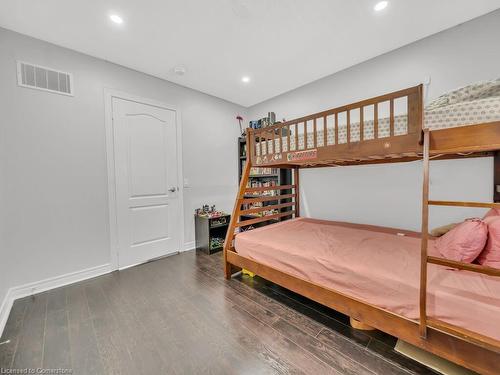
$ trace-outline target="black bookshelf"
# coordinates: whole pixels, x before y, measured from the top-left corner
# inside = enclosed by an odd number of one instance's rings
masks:
[[[251,173],[249,177],[249,184],[256,183],[273,183],[276,185],[292,185],[292,174],[290,169],[275,169],[274,167],[272,173]],[[241,180],[242,175],[247,159],[247,144],[245,136],[238,139],[238,184]],[[286,216],[282,218],[270,220],[253,225],[253,227],[258,227],[266,225],[291,218]],[[240,220],[248,220],[253,219],[257,216],[248,215],[240,216]],[[261,203],[265,206],[278,204],[278,200],[273,201],[269,201]],[[277,193],[280,194],[291,194],[293,190],[282,190]],[[290,211],[291,207],[281,208],[280,213]],[[281,203],[291,202],[291,199],[282,199]],[[245,227],[241,228],[245,230]]]
[[[195,214],[195,241],[196,249],[201,250],[209,255],[222,250],[223,246],[223,241],[227,232],[230,220],[230,215],[226,215],[218,217],[212,218],[201,216]]]

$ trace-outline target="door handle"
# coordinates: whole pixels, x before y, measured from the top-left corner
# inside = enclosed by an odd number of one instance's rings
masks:
[[[172,187],[169,189],[168,190],[173,193],[174,192],[176,191],[176,187]]]

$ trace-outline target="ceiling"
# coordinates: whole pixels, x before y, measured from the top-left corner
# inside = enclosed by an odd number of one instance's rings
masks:
[[[499,8],[500,0],[390,0],[387,8],[379,12],[373,10],[378,0],[123,0],[1,0],[0,5],[0,26],[94,56],[246,106],[250,106],[363,61]],[[118,14],[125,20],[120,26],[109,20],[109,14]],[[186,74],[182,76],[174,74],[175,66],[185,66]],[[243,75],[251,78],[249,83],[241,82]]]

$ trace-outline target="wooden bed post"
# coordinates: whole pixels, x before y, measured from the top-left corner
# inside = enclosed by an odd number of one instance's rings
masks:
[[[253,135],[252,130],[248,128],[246,137],[247,153],[247,158],[244,170],[243,171],[236,200],[232,213],[223,249],[224,269],[225,278],[230,280],[232,273],[232,266],[227,260],[227,253],[232,247],[236,225],[238,223],[241,209],[241,202],[244,196],[250,173],[252,162],[253,151],[250,147],[254,144],[250,140]]]
[[[424,340],[427,336],[427,315],[426,311],[427,291],[427,259],[428,237],[429,227],[428,223],[429,217],[429,150],[430,146],[429,133],[429,129],[424,129],[423,166],[422,214],[421,240],[420,289],[420,325],[419,329],[420,335]]]
[[[293,182],[295,186],[295,218],[300,217],[300,199],[299,180],[299,168],[298,166],[294,168],[294,182]]]

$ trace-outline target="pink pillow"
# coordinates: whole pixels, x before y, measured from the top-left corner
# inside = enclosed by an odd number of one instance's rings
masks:
[[[471,263],[475,260],[484,248],[488,237],[488,226],[480,219],[468,219],[458,225],[436,241],[436,247],[440,253],[444,258],[460,262]]]
[[[500,216],[488,216],[484,220],[488,227],[488,239],[485,247],[477,259],[478,263],[482,265],[496,268],[500,268]]]
[[[500,210],[495,208],[491,208],[485,215],[483,218],[483,220],[489,217],[500,216]]]

